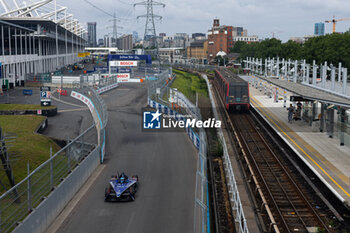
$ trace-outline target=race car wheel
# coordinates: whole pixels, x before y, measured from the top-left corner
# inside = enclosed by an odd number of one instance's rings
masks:
[[[139,181],[138,175],[135,175],[131,177],[134,179],[136,178],[137,182]]]

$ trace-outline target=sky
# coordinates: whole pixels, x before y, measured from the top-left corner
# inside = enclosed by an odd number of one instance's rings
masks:
[[[248,30],[248,35],[256,35],[263,39],[272,37],[272,32],[277,32],[274,36],[286,42],[290,37],[297,37],[307,35],[312,35],[314,31],[314,23],[332,19],[333,15],[337,18],[350,18],[350,0],[222,0],[218,1],[210,0],[159,0],[166,5],[165,8],[158,6],[154,7],[154,13],[163,17],[161,20],[156,20],[156,33],[164,32],[168,35],[172,35],[177,32],[193,33],[198,32],[205,33],[212,27],[214,17],[220,19],[220,24],[224,25],[241,26]],[[146,10],[145,6],[139,6],[133,7],[133,4],[139,2],[138,0],[88,0],[110,14],[116,13],[116,16],[120,18],[118,25],[124,28],[118,28],[119,33],[125,34],[137,31],[142,38],[144,34],[145,22],[145,18],[136,19],[138,15],[146,14]],[[97,22],[98,39],[105,35],[112,32],[112,28],[107,27],[113,25],[112,17],[96,9],[84,0],[57,0],[58,4],[68,7],[68,11],[73,14],[78,20],[84,24],[88,22]],[[336,30],[342,32],[349,30],[350,26],[350,21],[337,22]],[[326,33],[330,33],[332,29],[332,24],[326,24]]]

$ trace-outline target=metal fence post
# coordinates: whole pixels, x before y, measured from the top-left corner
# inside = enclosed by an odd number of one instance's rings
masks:
[[[341,82],[342,74],[342,64],[340,61],[338,68],[338,82],[340,83]]]
[[[322,81],[321,86],[323,88],[325,88],[327,75],[327,71],[328,67],[327,62],[325,62],[323,68],[322,77],[321,75],[322,80],[320,81]]]
[[[346,96],[347,92],[347,68],[343,68],[343,94],[345,94]]]
[[[84,135],[82,135],[81,138],[81,153],[83,153],[84,149]]]
[[[316,85],[317,73],[317,68],[318,68],[314,59],[313,64],[313,72],[312,85]]]
[[[309,84],[310,84],[310,65],[309,64],[305,65],[307,66],[306,73],[306,83]]]
[[[70,147],[67,147],[66,149],[67,163],[67,168],[68,174],[71,170],[70,161]],[[70,140],[69,139],[68,137],[68,144]]]
[[[30,174],[30,166],[28,161],[27,163],[27,173],[28,177],[27,184],[27,198],[28,204],[27,202],[28,206],[28,212],[30,212],[32,208],[32,204],[31,189],[31,177],[29,176]]]
[[[52,151],[52,146],[50,146],[50,180],[51,188],[52,190],[54,185],[53,176],[53,166]]]
[[[331,90],[334,91],[335,91],[335,74],[336,76],[335,68],[332,64],[331,66]]]

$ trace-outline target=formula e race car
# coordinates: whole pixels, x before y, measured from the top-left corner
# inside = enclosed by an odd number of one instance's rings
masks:
[[[114,176],[110,179],[108,187],[106,187],[105,192],[105,201],[133,201],[135,200],[135,196],[138,186],[138,177],[137,175],[133,176],[130,178],[123,173],[121,173],[121,175]]]

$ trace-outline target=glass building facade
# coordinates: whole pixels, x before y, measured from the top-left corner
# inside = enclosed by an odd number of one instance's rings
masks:
[[[323,23],[315,23],[314,30],[314,35],[321,36],[323,36],[325,33],[325,24]]]

